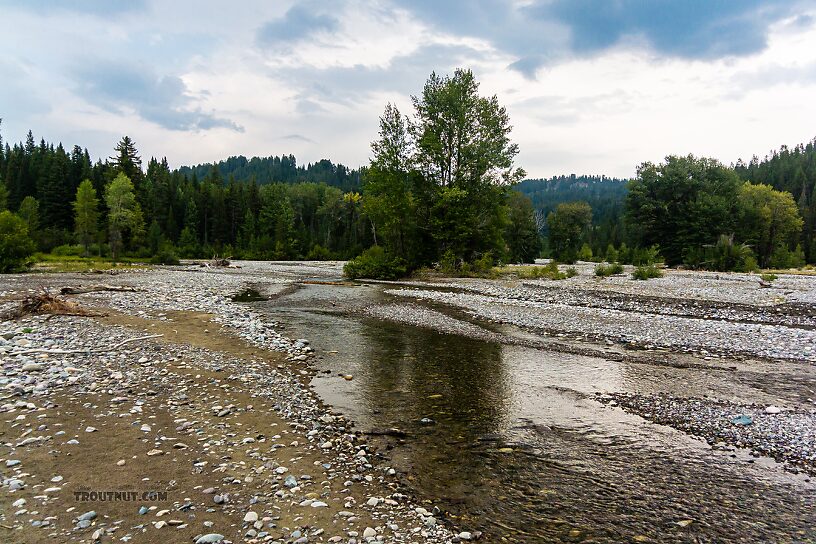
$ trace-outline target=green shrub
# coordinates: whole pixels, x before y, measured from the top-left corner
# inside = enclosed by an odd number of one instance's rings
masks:
[[[319,244],[314,244],[311,249],[306,256],[306,260],[319,261],[326,261],[333,260],[334,256],[332,255],[331,251],[324,247]]]
[[[718,271],[732,271],[749,272],[757,269],[757,262],[753,252],[747,244],[735,244],[733,235],[721,235],[716,243],[697,248],[688,248],[684,250],[683,255],[684,264],[691,268]]]
[[[607,248],[605,257],[607,261],[611,263],[619,261],[619,253],[616,249],[613,244],[610,243]]]
[[[793,252],[784,246],[779,246],[772,251],[769,262],[769,267],[778,269],[801,268],[805,263],[804,254],[799,244]]]
[[[344,275],[351,279],[362,278],[392,280],[406,276],[407,270],[405,264],[400,260],[389,257],[381,246],[372,246],[357,257],[347,262],[344,268]]]
[[[70,256],[79,257],[84,256],[84,250],[83,246],[79,245],[71,245],[65,244],[53,248],[51,251],[52,254],[58,256]]]
[[[2,211],[0,215],[0,273],[9,273],[23,268],[35,250],[34,243],[29,236],[25,221],[9,211]]]
[[[452,250],[447,250],[442,256],[439,262],[438,268],[441,273],[448,275],[455,275],[458,271],[458,260],[455,254]]]
[[[619,263],[615,262],[609,264],[599,263],[595,268],[595,275],[601,277],[605,277],[613,275],[620,274],[624,272],[624,267]]]
[[[480,274],[484,274],[489,273],[492,269],[494,264],[494,260],[491,252],[486,252],[482,257],[476,260],[472,264],[473,272]]]
[[[561,280],[577,275],[577,271],[572,266],[565,272],[559,272],[558,263],[552,259],[549,263],[543,266],[532,266],[516,267],[513,270],[517,277],[521,279],[540,279]]]
[[[655,245],[646,248],[634,248],[631,252],[631,264],[636,266],[651,265],[661,261],[659,246]]]
[[[658,278],[663,277],[663,272],[652,264],[648,265],[639,266],[635,269],[631,277],[636,280],[647,280],[653,278]]]
[[[593,253],[591,247],[585,242],[581,247],[577,255],[577,260],[584,261],[591,261],[593,257]]]
[[[777,275],[772,273],[764,273],[760,275],[760,278],[764,281],[770,283],[776,280],[777,279]]]
[[[180,262],[174,246],[171,244],[166,242],[161,244],[157,253],[150,259],[153,264],[172,265],[178,265]]]

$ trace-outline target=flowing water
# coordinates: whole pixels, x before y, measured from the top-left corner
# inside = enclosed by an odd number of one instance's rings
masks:
[[[771,460],[755,460],[741,453],[712,450],[704,442],[593,400],[592,394],[605,391],[649,393],[664,392],[688,396],[714,395],[732,399],[751,398],[752,386],[734,382],[716,371],[620,362],[490,342],[362,317],[347,309],[394,301],[378,285],[348,286],[309,284],[255,306],[283,325],[287,336],[308,338],[318,354],[313,385],[326,402],[355,420],[358,430],[379,432],[395,428],[406,434],[396,437],[376,437],[394,467],[408,476],[404,481],[419,498],[432,500],[458,528],[483,531],[488,542],[816,542],[815,486],[806,477],[787,474]],[[503,335],[521,335],[520,331],[501,329]],[[354,378],[347,382],[337,374],[351,374]]]

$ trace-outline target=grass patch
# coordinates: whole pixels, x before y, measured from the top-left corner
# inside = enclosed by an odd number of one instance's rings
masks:
[[[143,266],[143,261],[139,261],[135,259],[124,258],[115,263],[109,259],[96,257],[84,257],[68,255],[60,255],[37,253],[32,258],[34,263],[32,267],[33,272],[61,273],[80,272],[85,272],[93,270],[100,270],[123,269],[130,268],[136,266]]]

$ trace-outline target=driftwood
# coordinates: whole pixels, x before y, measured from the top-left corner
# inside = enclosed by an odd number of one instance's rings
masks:
[[[90,349],[62,350],[63,349],[48,349],[40,348],[28,350],[11,352],[10,355],[26,355],[39,353],[52,354],[57,354],[61,355],[66,354],[104,353],[116,350],[127,344],[138,341],[143,340],[161,337],[165,335],[161,334],[155,334],[153,335],[149,335],[127,339],[112,346],[100,348]]]
[[[772,286],[773,285],[769,282],[763,281],[764,280],[759,280],[759,284],[761,288],[771,288]]]
[[[368,431],[363,431],[362,434],[372,436],[390,436],[400,438],[405,438],[409,435],[407,432],[394,428],[375,428]]]
[[[208,266],[215,267],[229,267],[231,263],[230,262],[231,257],[225,257],[223,258],[215,256],[208,262]]]
[[[63,287],[60,292],[61,294],[66,295],[82,294],[85,293],[106,291],[125,292],[137,292],[137,288],[122,286],[100,285],[93,285],[95,286],[80,287]]]
[[[77,302],[69,300],[61,299],[44,290],[41,294],[29,296],[22,300],[17,308],[5,313],[2,317],[4,319],[17,319],[27,315],[45,314],[73,316],[98,316],[102,314],[84,309]]]
[[[114,275],[118,275],[121,271],[114,269],[108,269],[104,270],[98,269],[90,269],[85,273],[92,274],[104,274],[114,276]]]

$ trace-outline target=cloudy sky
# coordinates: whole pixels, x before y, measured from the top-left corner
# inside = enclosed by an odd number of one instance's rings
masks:
[[[292,1],[32,0],[0,0],[0,115],[4,140],[20,141],[31,128],[37,138],[86,146],[94,157],[107,156],[124,133],[133,137],[144,157],[165,155],[173,166],[217,160],[233,155],[274,155],[293,152],[301,163],[326,158],[355,167],[367,162],[383,105],[394,101],[405,113],[430,72],[448,73],[459,66],[474,70],[484,94],[495,94],[508,109],[521,150],[518,162],[533,177],[578,173],[631,176],[640,162],[686,153],[716,157],[727,163],[816,138],[816,0],[454,0]]]

